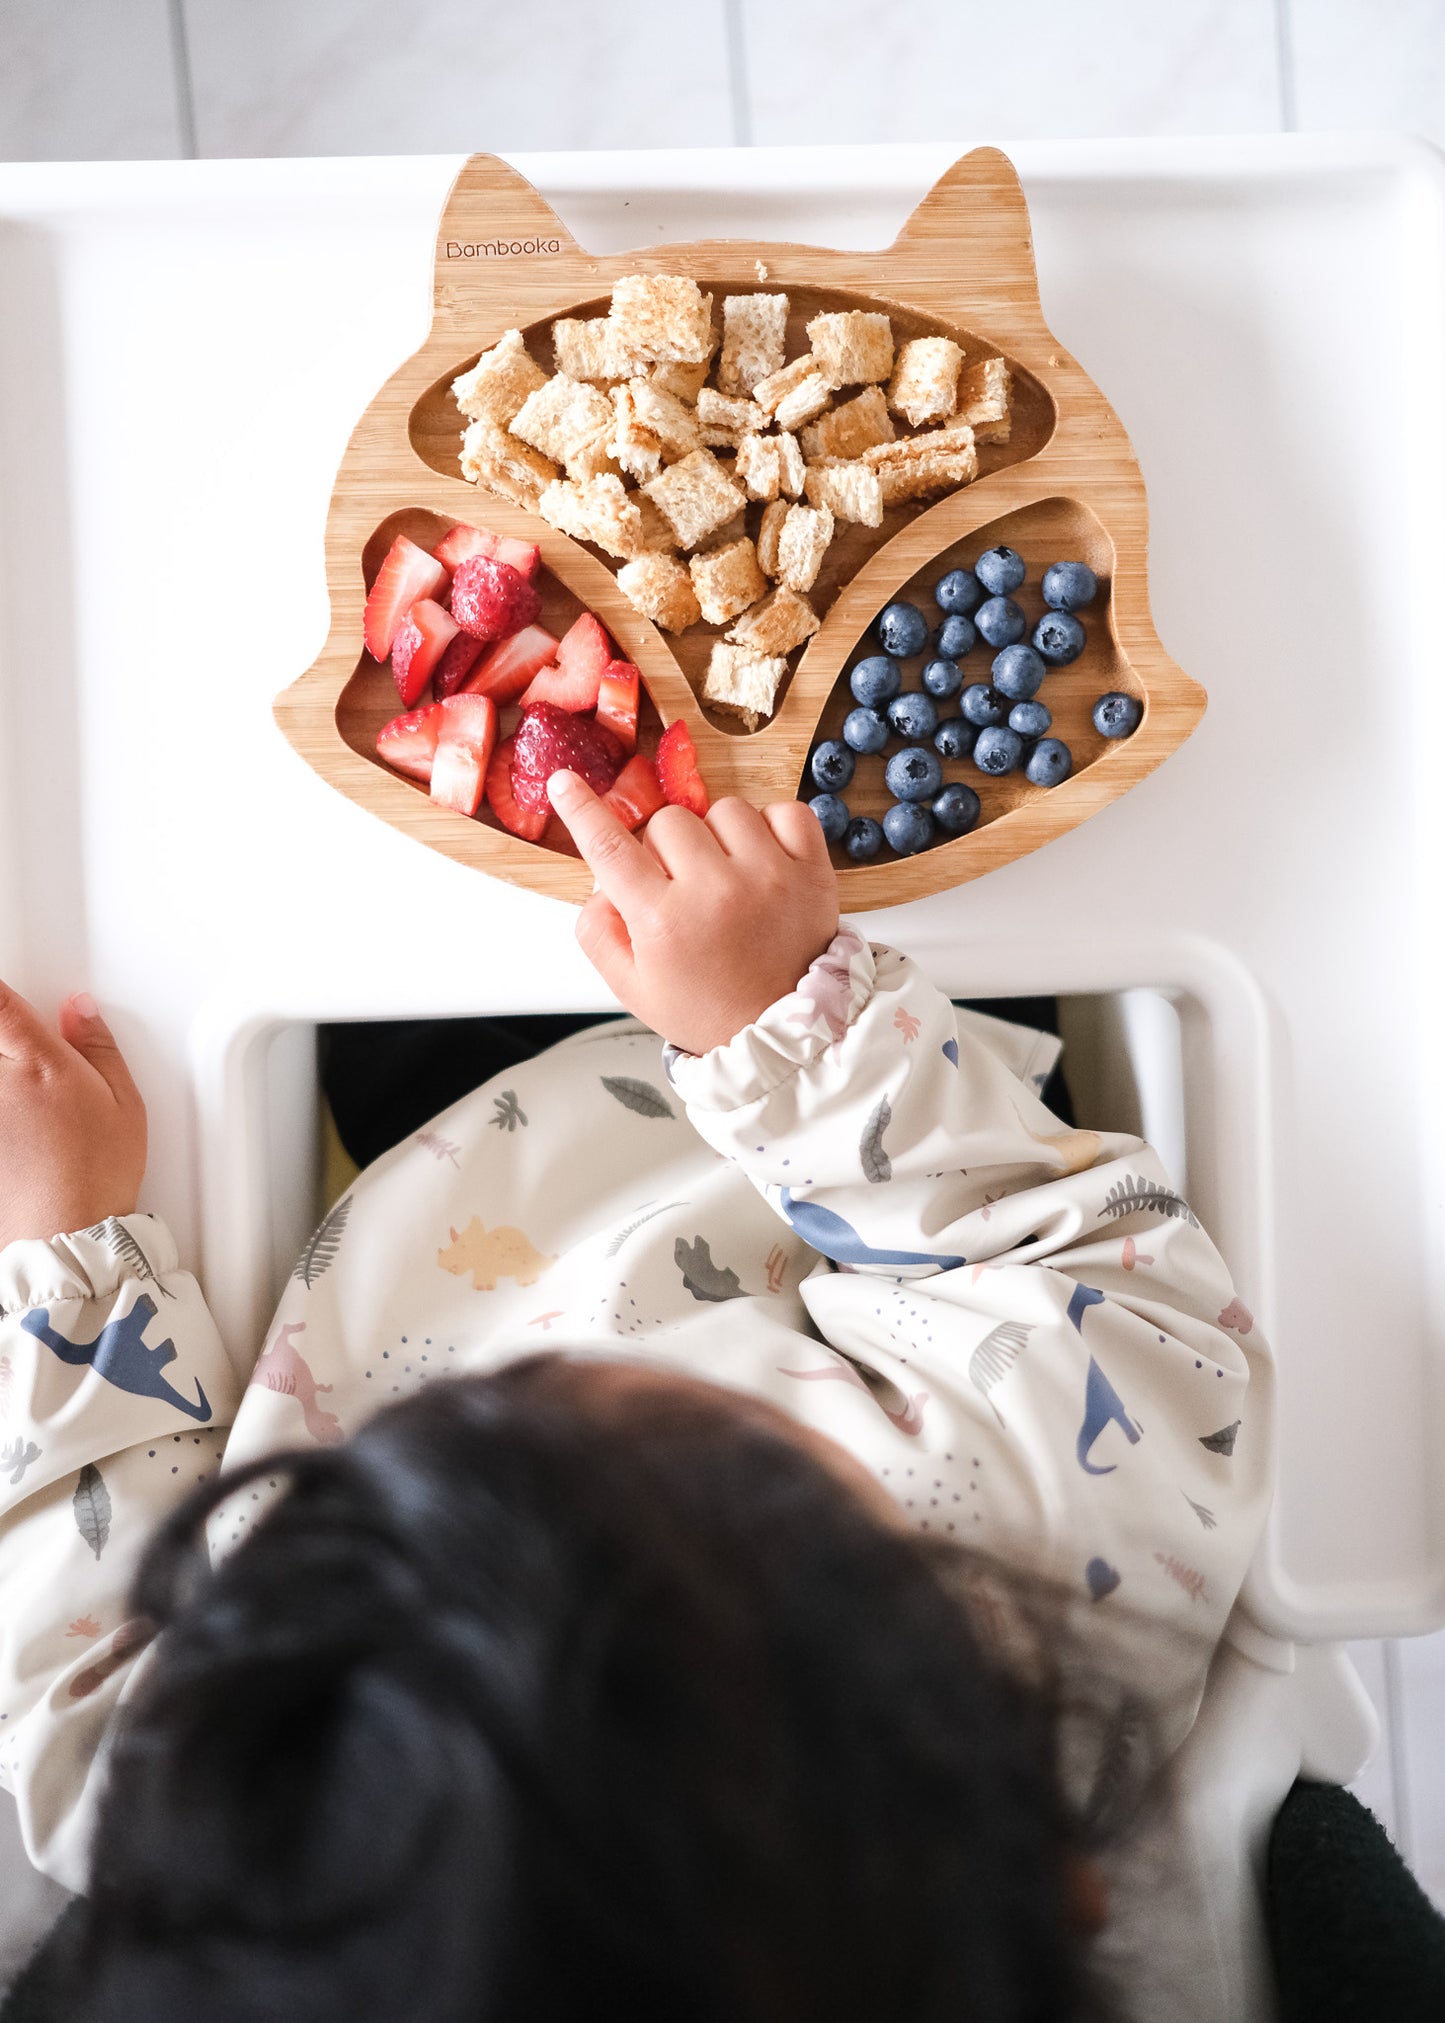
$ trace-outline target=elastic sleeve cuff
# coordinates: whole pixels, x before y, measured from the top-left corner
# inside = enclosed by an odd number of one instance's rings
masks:
[[[872,947],[854,927],[841,926],[827,949],[814,960],[794,991],[782,997],[726,1044],[698,1057],[669,1046],[664,1054],[666,1072],[689,1109],[724,1112],[751,1106],[808,1066],[844,1037],[873,993],[875,972]]]
[[[115,1294],[126,1280],[160,1279],[178,1268],[178,1251],[167,1225],[153,1215],[136,1213],[46,1240],[17,1240],[0,1251],[0,1317],[69,1300],[105,1299]]]

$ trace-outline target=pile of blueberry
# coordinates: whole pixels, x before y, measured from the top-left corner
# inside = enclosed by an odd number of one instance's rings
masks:
[[[842,739],[820,742],[810,757],[810,776],[819,791],[809,801],[830,842],[841,842],[850,858],[862,863],[876,857],[885,842],[899,855],[916,854],[942,835],[961,836],[976,826],[981,810],[978,794],[961,781],[944,784],[941,760],[970,758],[981,772],[995,777],[1019,770],[1034,786],[1053,787],[1068,777],[1074,764],[1068,746],[1050,735],[1052,713],[1036,697],[1050,667],[1069,665],[1083,652],[1086,631],[1076,613],[1093,601],[1099,585],[1092,569],[1077,560],[1054,563],[1043,573],[1042,592],[1047,609],[1024,644],[1027,620],[1011,594],[1025,581],[1025,564],[1015,550],[999,545],[980,556],[973,570],[952,569],[936,584],[933,597],[943,617],[932,637],[932,655],[922,668],[922,691],[903,692],[903,661],[928,652],[931,632],[921,610],[911,602],[893,602],[874,627],[882,650],[857,662],[849,677],[856,706],[844,721]],[[887,761],[883,778],[895,801],[880,822],[852,816],[842,793],[853,781],[858,755],[880,755],[894,736],[906,741]],[[1093,711],[1094,726],[1107,738],[1129,736],[1142,716],[1138,699],[1118,691],[1100,697]],[[959,664],[982,639],[994,652],[990,680],[966,684]],[[946,704],[959,713],[942,716]]]

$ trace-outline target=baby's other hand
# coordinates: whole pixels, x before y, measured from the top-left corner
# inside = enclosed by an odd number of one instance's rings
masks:
[[[18,1239],[46,1239],[134,1211],[146,1160],[146,1120],[143,1102],[109,1031],[87,995],[75,995],[61,1006],[58,1033],[52,1031],[24,999],[0,982],[0,1248]]]
[[[600,888],[583,907],[576,927],[579,944],[622,1004],[677,1047],[697,1055],[724,1044],[794,986],[837,932],[839,915],[836,880],[820,825],[807,805],[782,800],[761,810],[734,796],[715,803],[703,819],[676,805],[658,810],[639,837],[632,834],[576,774],[554,773],[548,792]]]

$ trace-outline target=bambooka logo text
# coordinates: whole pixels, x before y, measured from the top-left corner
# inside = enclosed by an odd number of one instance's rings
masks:
[[[453,240],[446,241],[446,255],[448,259],[472,259],[555,253],[560,252],[560,241],[556,239],[529,239],[523,240],[476,242],[461,242]]]

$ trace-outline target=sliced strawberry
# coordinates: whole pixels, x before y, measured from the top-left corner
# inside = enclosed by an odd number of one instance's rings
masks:
[[[558,645],[556,638],[542,626],[533,625],[494,646],[484,657],[465,684],[470,692],[490,695],[499,706],[517,701],[539,670],[551,664]]]
[[[592,719],[574,715],[546,702],[527,708],[517,733],[512,772],[513,789],[519,808],[547,812],[550,806],[546,789],[548,779],[558,770],[576,771],[600,795],[610,789],[621,771],[626,756],[614,735]]]
[[[638,753],[629,760],[604,798],[605,802],[628,828],[636,829],[644,824],[666,801],[654,761]]]
[[[440,605],[430,599],[421,599],[410,609],[394,637],[392,649],[392,669],[403,704],[409,708],[417,702],[435,667],[459,632],[456,622]]]
[[[496,707],[490,698],[465,694],[449,697],[436,706],[442,714],[430,786],[431,799],[466,816],[474,816],[481,802],[487,771],[496,741],[498,724]]]
[[[442,718],[439,705],[433,704],[398,716],[383,726],[377,737],[377,753],[390,767],[426,782],[430,781]]]
[[[609,635],[591,611],[583,611],[558,644],[557,663],[566,672],[584,675],[598,683],[615,656]]]
[[[457,622],[476,637],[487,642],[507,638],[534,623],[542,606],[535,587],[511,565],[481,555],[464,558],[454,573],[451,591],[451,613]]]
[[[627,752],[636,750],[640,687],[640,677],[637,669],[628,662],[614,660],[601,677],[596,705],[597,720],[612,731]]]
[[[439,700],[454,694],[468,684],[468,678],[485,649],[484,644],[465,631],[458,629],[433,671],[433,692]]]
[[[544,702],[574,714],[592,711],[597,707],[599,694],[599,677],[595,669],[574,666],[571,670],[558,665],[542,667],[521,698],[523,709]]]
[[[540,551],[536,544],[503,536],[462,523],[454,526],[432,552],[449,573],[454,573],[462,561],[474,556],[483,556],[508,564],[529,580],[535,576],[540,563]]]
[[[528,841],[539,841],[548,824],[549,809],[546,805],[537,810],[523,810],[518,804],[513,791],[512,764],[516,739],[508,737],[496,746],[486,773],[485,790],[486,798],[501,825],[510,832]]]
[[[364,616],[364,637],[367,650],[379,662],[387,659],[403,618],[419,600],[432,598],[445,582],[446,573],[442,564],[405,536],[398,536],[384,559],[368,594]]]
[[[659,743],[656,759],[658,775],[666,801],[686,807],[699,816],[705,815],[710,804],[707,789],[700,776],[695,749],[685,723],[680,718],[666,728]]]

